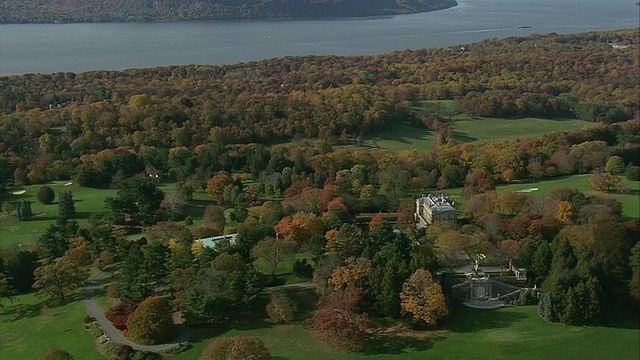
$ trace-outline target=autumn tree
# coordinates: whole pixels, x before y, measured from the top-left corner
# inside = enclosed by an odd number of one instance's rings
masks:
[[[55,197],[55,192],[50,186],[46,185],[40,188],[37,194],[37,198],[40,203],[45,204],[50,204],[54,201]]]
[[[368,343],[377,332],[379,328],[378,324],[374,322],[366,312],[361,312],[361,304],[367,292],[360,288],[348,288],[333,293],[320,299],[318,303],[318,310],[313,317],[305,321],[308,326],[313,329],[318,331],[321,338],[326,341],[349,350],[360,350]]]
[[[229,359],[238,360],[242,359],[251,360],[269,360],[272,358],[264,343],[260,338],[253,336],[237,336],[233,337],[218,337],[212,340],[207,346],[199,358],[201,360],[218,360]]]
[[[171,288],[173,297],[172,304],[175,310],[183,310],[186,299],[188,293],[191,289],[195,281],[196,267],[189,267],[187,268],[177,268],[171,272]]]
[[[127,326],[133,339],[144,344],[158,344],[166,342],[172,339],[176,334],[176,327],[173,321],[170,307],[167,298],[153,296],[148,298],[142,302],[130,316],[127,322]]]
[[[33,272],[36,280],[32,287],[38,290],[37,295],[48,295],[54,302],[63,302],[68,299],[70,295],[74,294],[76,291],[88,277],[89,273],[89,269],[77,265],[65,258],[60,259],[60,260],[40,266]]]
[[[559,201],[558,203],[558,207],[557,218],[561,221],[568,222],[572,221],[573,218],[575,214],[574,211],[574,207],[572,203],[568,201]]]
[[[298,212],[292,216],[283,218],[274,228],[278,236],[282,236],[285,240],[294,242],[300,245],[307,242],[312,236],[323,234],[325,226],[323,220],[311,213]]]
[[[611,175],[604,173],[595,173],[590,176],[589,183],[592,189],[602,192],[608,192],[611,186]]]
[[[257,243],[251,250],[251,256],[264,260],[269,265],[272,277],[275,275],[278,265],[284,261],[290,255],[294,253],[297,247],[296,243],[290,241],[273,239],[274,238],[267,238]]]
[[[207,182],[207,193],[211,196],[216,198],[222,196],[223,190],[229,185],[233,182],[231,177],[226,173],[222,171],[218,173]]]
[[[402,314],[407,316],[411,324],[419,328],[436,326],[440,321],[448,315],[448,311],[441,286],[434,280],[431,274],[428,270],[418,269],[411,275],[403,285],[402,293],[400,293]]]
[[[183,211],[185,206],[186,206],[186,202],[181,194],[177,192],[168,192],[165,196],[160,205],[160,206],[165,212],[172,221],[179,217],[183,215]]]
[[[605,166],[605,170],[606,172],[611,174],[612,175],[617,175],[623,173],[625,170],[625,164],[623,158],[619,156],[614,155],[609,158]]]
[[[274,323],[291,322],[293,319],[297,310],[296,304],[288,297],[284,291],[275,291],[270,294],[270,300],[266,307],[267,314]]]
[[[223,229],[226,223],[226,218],[222,207],[215,205],[208,205],[205,210],[203,217],[203,224],[206,226],[213,226],[213,225],[217,226],[221,229]]]
[[[359,257],[357,258],[351,257],[346,259],[344,265],[336,267],[328,281],[334,288],[337,291],[346,287],[362,287],[373,270],[371,261],[368,259]]]

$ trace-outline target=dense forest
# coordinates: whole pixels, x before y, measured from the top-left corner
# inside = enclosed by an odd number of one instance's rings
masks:
[[[235,0],[152,0],[64,0],[60,1],[42,0],[1,0],[0,5],[0,23],[40,23],[151,21],[215,20],[242,19],[290,19],[356,17],[389,15],[432,11],[451,7],[457,5],[456,0],[286,0],[282,1],[264,0],[239,1]]]
[[[386,55],[347,57],[323,56],[293,57],[226,66],[195,65],[121,71],[94,71],[83,73],[28,74],[1,78],[0,121],[0,184],[40,183],[56,179],[75,178],[78,183],[89,186],[108,186],[115,176],[128,176],[145,171],[156,171],[179,181],[196,176],[200,181],[221,170],[272,174],[288,167],[311,176],[317,185],[356,164],[366,164],[373,175],[390,165],[389,157],[400,158],[409,178],[418,178],[420,186],[434,187],[441,177],[441,187],[460,186],[468,173],[481,168],[498,182],[589,172],[602,166],[611,147],[628,164],[638,165],[637,121],[638,117],[637,29],[572,35],[538,35],[486,41],[461,47],[394,52]],[[416,111],[414,106],[424,100],[454,99],[456,111],[479,116],[510,117],[524,116],[575,117],[599,125],[570,133],[553,134],[518,142],[456,144],[447,121],[449,116],[438,107]],[[382,151],[351,152],[341,149],[332,152],[332,145],[358,140],[363,134],[383,129],[394,122],[409,122],[435,132],[439,146],[434,149],[418,149],[412,154],[386,153]],[[313,146],[285,145],[291,141],[304,138],[321,139]]]

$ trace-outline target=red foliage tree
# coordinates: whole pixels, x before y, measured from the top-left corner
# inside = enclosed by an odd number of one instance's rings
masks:
[[[358,350],[364,347],[378,331],[379,325],[372,320],[366,312],[359,312],[360,307],[366,291],[360,288],[347,288],[320,299],[318,303],[319,309],[314,316],[306,321],[307,325],[313,329],[319,331],[318,334],[322,339],[332,344],[351,350]]]
[[[125,330],[127,327],[126,323],[130,315],[135,311],[136,307],[135,305],[128,303],[124,302],[110,308],[105,314],[105,316],[108,320],[112,322],[113,326],[120,330]]]

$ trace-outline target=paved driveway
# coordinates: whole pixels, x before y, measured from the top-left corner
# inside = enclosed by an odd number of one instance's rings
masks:
[[[85,288],[84,293],[84,303],[90,316],[96,319],[102,328],[105,334],[115,343],[127,345],[131,346],[134,350],[143,350],[157,352],[175,347],[188,340],[188,333],[185,327],[180,319],[174,314],[174,321],[177,325],[178,334],[176,339],[169,343],[154,345],[144,345],[136,343],[127,338],[122,335],[120,330],[116,329],[106,317],[95,301],[95,288],[99,285],[101,280],[110,275],[114,270],[103,271],[91,280],[89,282]]]

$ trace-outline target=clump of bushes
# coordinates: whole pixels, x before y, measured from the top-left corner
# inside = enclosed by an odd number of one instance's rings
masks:
[[[112,323],[114,327],[121,331],[127,329],[127,322],[131,314],[136,310],[136,306],[129,303],[123,302],[123,303],[116,305],[112,307],[105,313],[105,317]]]

